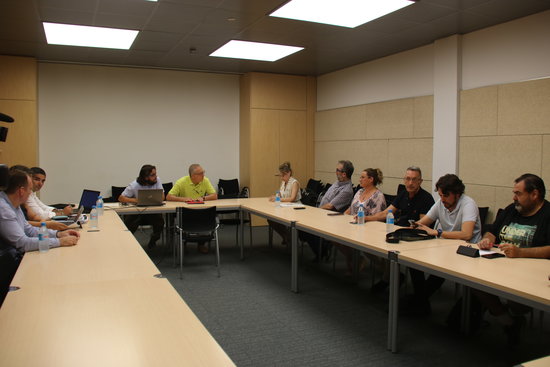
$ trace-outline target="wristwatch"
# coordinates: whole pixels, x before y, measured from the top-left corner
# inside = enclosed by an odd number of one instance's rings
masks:
[[[442,232],[443,232],[442,229],[438,228],[440,229],[437,229],[437,238],[441,238]]]

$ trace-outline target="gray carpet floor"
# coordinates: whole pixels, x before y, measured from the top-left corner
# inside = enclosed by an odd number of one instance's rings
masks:
[[[149,255],[216,340],[238,366],[490,366],[512,366],[550,354],[550,316],[535,310],[532,318],[527,316],[527,325],[523,331],[520,345],[513,348],[508,347],[501,327],[487,315],[481,328],[471,336],[466,336],[448,328],[445,322],[447,315],[457,299],[454,283],[447,281],[432,299],[432,315],[427,317],[399,317],[398,353],[387,352],[387,293],[373,295],[370,291],[372,271],[367,267],[356,282],[344,276],[345,268],[342,255],[338,256],[336,271],[332,270],[332,264],[311,264],[312,254],[307,247],[300,264],[299,276],[300,294],[290,292],[290,253],[276,236],[274,248],[268,248],[267,227],[254,228],[254,245],[251,249],[246,241],[245,261],[240,260],[240,251],[235,245],[235,227],[220,229],[221,257],[221,278],[217,277],[214,254],[198,254],[194,244],[190,244],[184,263],[183,280],[179,279],[178,269],[173,266],[171,246],[159,244],[156,248],[147,251]],[[148,234],[146,230],[136,232],[136,237],[143,246],[147,243]],[[411,292],[411,284],[407,284],[400,289],[402,294]]]

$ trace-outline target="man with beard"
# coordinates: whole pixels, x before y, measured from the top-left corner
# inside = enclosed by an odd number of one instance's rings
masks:
[[[454,174],[447,174],[438,179],[436,186],[436,190],[440,198],[430,209],[427,214],[417,222],[418,228],[426,231],[429,235],[433,235],[439,238],[458,239],[474,243],[478,242],[481,238],[481,224],[478,207],[473,199],[464,194],[465,187],[462,181]],[[424,272],[410,268],[410,272],[414,290],[413,296],[403,309],[403,314],[416,315],[426,315],[431,313],[429,298],[443,285],[444,279],[433,275],[425,279]],[[435,229],[428,227],[436,222]]]
[[[152,165],[143,165],[140,171],[139,176],[136,180],[129,184],[119,197],[119,201],[125,203],[132,203],[137,204],[137,195],[139,190],[158,189],[164,189],[161,182],[157,175],[156,167]],[[156,242],[161,236],[164,225],[162,214],[141,214],[137,215],[126,215],[124,221],[129,230],[133,233],[136,231],[139,225],[152,225],[153,229],[148,246],[148,248],[152,248],[156,246]],[[163,200],[165,199],[163,192]]]
[[[550,204],[545,198],[545,185],[541,178],[533,174],[524,174],[516,179],[513,191],[513,202],[498,215],[490,231],[486,233],[478,244],[481,249],[491,249],[495,244],[508,257],[539,258],[550,259]],[[507,306],[501,303],[499,297],[480,291],[473,291],[494,317],[502,324],[507,335],[509,344],[516,344],[519,340],[519,333],[524,320],[522,315],[525,311],[526,307],[510,301]]]

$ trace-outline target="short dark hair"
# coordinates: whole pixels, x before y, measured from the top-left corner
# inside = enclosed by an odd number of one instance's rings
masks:
[[[26,166],[22,165],[14,165],[9,168],[9,170],[10,172],[16,170],[22,171],[28,174],[32,174],[31,173],[30,169]]]
[[[140,185],[146,185],[147,183],[146,178],[150,175],[153,170],[156,170],[156,167],[152,165],[146,164],[141,167],[140,171],[139,176],[136,180]]]
[[[8,184],[6,190],[5,189],[6,194],[12,194],[16,192],[19,188],[23,187],[27,187],[29,174],[28,172],[18,169],[10,169],[8,179]]]
[[[526,173],[517,178],[515,181],[516,184],[522,181],[524,182],[525,189],[529,194],[535,190],[539,191],[540,200],[545,200],[545,191],[546,193],[544,181],[538,176],[530,173]]]
[[[416,166],[409,166],[406,171],[411,171],[418,172],[420,177],[421,179],[422,177],[422,173],[420,168]]]
[[[465,187],[462,181],[456,175],[452,174],[447,174],[441,177],[440,177],[436,184],[436,191],[441,190],[444,195],[448,195],[449,193],[458,194],[462,195],[464,193]]]
[[[353,174],[354,170],[354,167],[352,162],[348,160],[341,160],[337,162],[343,165],[343,171],[349,179],[350,178],[351,178]]]
[[[368,168],[363,171],[366,172],[368,176],[369,177],[373,178],[373,182],[374,186],[377,186],[383,182],[383,175],[382,171],[378,168]]]
[[[31,167],[30,170],[32,175],[39,174],[46,176],[46,173],[42,168],[38,167]]]

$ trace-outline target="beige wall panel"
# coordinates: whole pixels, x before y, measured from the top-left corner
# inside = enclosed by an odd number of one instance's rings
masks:
[[[356,152],[349,141],[338,141],[334,142],[315,142],[315,166],[318,171],[332,172],[334,171],[338,161],[343,159],[352,160]]]
[[[307,103],[306,144],[306,175],[308,179],[314,176],[315,165],[314,167],[315,151],[314,141],[315,135],[315,125],[316,105],[317,97],[316,92],[317,88],[316,77],[307,77]]]
[[[542,162],[542,168],[541,177],[544,181],[547,188],[547,194],[546,196],[547,200],[550,199],[550,193],[549,195],[550,189],[550,135],[543,135]]]
[[[475,200],[478,207],[485,207],[494,208],[496,204],[496,191],[494,186],[489,186],[470,184],[465,182],[465,194],[471,197]]]
[[[306,155],[307,147],[305,143],[307,134],[306,127],[307,120],[306,111],[280,111],[279,123],[279,164],[286,161],[289,161],[293,170],[293,174],[298,180],[302,186],[307,184],[308,175],[306,169]],[[272,172],[277,173],[278,166],[274,166]]]
[[[460,136],[476,136],[497,135],[497,116],[498,86],[486,87],[462,91],[460,95]]]
[[[367,138],[366,133],[366,105],[356,106],[319,112],[316,115],[315,141],[350,140],[363,140]]]
[[[0,99],[23,100],[31,100],[35,101],[37,98],[37,66],[36,59],[26,57],[0,56]]]
[[[397,194],[398,185],[402,183],[403,183],[402,179],[390,177],[385,177],[383,183],[384,184],[379,187],[380,190],[386,194],[395,195]]]
[[[386,175],[385,171],[388,166],[388,140],[367,140],[365,141],[357,142],[355,149],[356,153],[353,159],[350,159],[354,165],[355,169],[355,179],[354,183],[357,184],[360,173],[363,169],[370,168],[380,168],[385,176]]]
[[[433,138],[433,96],[425,96],[423,97],[418,97],[414,98],[414,119],[413,136],[417,138],[426,137]]]
[[[414,98],[396,100],[370,104],[366,106],[367,136],[370,139],[408,138],[413,137],[414,107]]]
[[[241,187],[245,186],[250,187],[250,160],[251,150],[250,121],[251,117],[250,102],[250,79],[248,75],[244,75],[240,77],[240,107],[239,144],[239,178]]]
[[[37,136],[38,132],[37,123],[37,109],[35,101],[12,100],[0,100],[0,111],[14,118],[16,122],[10,123],[0,122],[0,126],[7,127],[8,131],[6,142],[0,142],[0,162],[8,165],[21,164],[26,165],[30,167],[38,165],[38,140]],[[57,147],[52,147],[52,149],[65,149],[64,144]]]
[[[251,108],[279,109],[300,110],[306,110],[307,106],[307,78],[302,76],[297,76],[274,74],[254,73],[250,73],[251,81]]]
[[[542,155],[542,136],[498,136],[496,137],[464,137],[460,139],[459,160],[459,175],[464,182],[484,185],[505,186],[509,185],[516,177],[525,172],[540,174]]]
[[[432,157],[433,143],[432,139],[427,138],[425,139],[393,139],[389,141],[388,165],[385,171],[385,175],[391,177],[403,177],[405,172],[406,168],[412,165],[418,166],[422,170],[423,176],[427,179],[432,179]]]
[[[528,134],[550,134],[550,125],[549,121],[550,111],[550,78],[519,83],[500,85],[498,88],[498,114],[499,118],[498,135]]]
[[[324,183],[333,183],[335,180],[336,182],[336,177],[335,172],[329,172],[319,171],[315,171],[315,176],[314,174],[315,179],[320,180]]]
[[[279,181],[278,177],[274,176],[277,172],[277,168],[279,164],[279,111],[265,110],[258,110],[256,109],[251,111],[251,151],[253,152],[250,157],[251,167],[251,195],[254,197],[260,197],[267,196],[275,192],[278,187]]]

